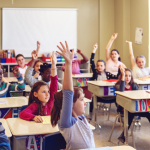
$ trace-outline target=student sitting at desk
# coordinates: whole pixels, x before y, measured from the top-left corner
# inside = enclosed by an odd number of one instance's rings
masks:
[[[132,43],[133,42],[127,41],[126,41],[129,45],[129,49],[131,64],[133,72],[134,79],[135,78],[139,78],[143,79],[146,78],[150,78],[150,68],[146,67],[145,66],[146,62],[146,58],[142,55],[138,55],[136,58],[136,63],[135,60],[133,52]]]
[[[121,68],[121,76],[120,74],[118,82],[115,85],[116,92],[117,91],[123,91],[121,92],[125,91],[138,90],[138,85],[134,82],[132,72],[130,69],[127,68],[123,69],[125,68]],[[150,116],[149,112],[136,113],[132,113],[128,112],[128,129],[130,128],[132,121],[134,117],[134,116],[147,117],[147,118],[149,121],[150,123]],[[125,141],[124,132],[121,132],[123,133],[119,136],[118,140],[120,140],[118,141],[124,143]],[[118,106],[118,111],[123,114],[123,108],[120,106]]]
[[[116,49],[111,50],[111,51],[110,53],[110,49],[114,41],[117,37],[118,33],[114,33],[111,37],[111,38],[106,47],[106,71],[107,79],[118,79],[119,75],[120,75],[120,71],[119,70],[120,66],[124,68],[126,68],[126,67],[121,61],[120,55],[118,50]]]
[[[52,126],[56,126],[57,122],[58,123],[59,129],[65,140],[67,144],[66,146],[66,150],[78,149],[95,148],[95,146],[93,134],[92,130],[91,130],[87,120],[84,115],[85,111],[86,104],[84,100],[84,95],[82,89],[78,87],[73,89],[72,72],[72,62],[74,49],[71,53],[66,42],[65,41],[66,47],[61,43],[62,47],[61,49],[58,45],[58,47],[61,51],[63,53],[57,52],[64,57],[66,63],[65,68],[64,78],[63,87],[63,91],[57,92],[56,92],[54,98],[55,96],[54,105],[51,114],[51,120]]]
[[[20,73],[18,67],[14,66],[16,67],[13,67],[13,72],[17,78],[18,80],[18,85],[14,84],[11,84],[7,82],[3,82],[2,79],[3,71],[4,70],[0,69],[0,98],[5,97],[9,97],[11,96],[10,91],[21,91],[25,90],[25,86],[23,78]]]
[[[47,116],[51,114],[51,110],[53,106],[54,97],[54,93],[57,91],[58,81],[56,65],[57,60],[56,57],[55,52],[53,51],[52,55],[52,59],[51,76],[51,80],[50,89],[49,91],[49,87],[45,82],[41,81],[35,83],[31,91],[29,98],[29,103],[27,108],[20,112],[19,118],[30,121],[33,120],[36,122],[43,122],[41,115],[42,116]],[[37,53],[35,53],[31,55],[35,58],[37,58]]]
[[[30,87],[34,87],[33,86],[36,82],[40,81],[40,80],[34,77],[33,74],[34,68],[34,64],[36,63],[38,56],[39,49],[38,48],[35,52],[35,49],[32,53],[32,59],[31,62],[26,71],[25,75],[25,79],[27,83]],[[51,71],[51,65],[46,63],[43,63],[43,65],[40,65],[40,69],[39,69],[41,77],[42,77],[42,81],[44,81],[49,87],[51,83],[51,77],[50,79]],[[58,82],[58,90],[61,90],[62,88],[62,84]],[[33,56],[36,52],[37,56],[35,57],[33,57]]]
[[[80,73],[80,69],[79,65],[82,64],[86,63],[87,61],[88,63],[88,58],[80,51],[82,50],[77,49],[77,53],[81,55],[83,57],[82,61],[81,59],[78,59],[72,60],[72,74]],[[63,72],[65,69],[65,63],[62,67]]]
[[[7,137],[5,134],[5,130],[1,122],[0,123],[0,150],[11,150],[8,138]]]

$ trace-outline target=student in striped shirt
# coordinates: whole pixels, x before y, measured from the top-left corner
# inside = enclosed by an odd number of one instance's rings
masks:
[[[61,42],[62,48],[58,47],[61,51],[63,53],[57,52],[65,58],[65,69],[63,85],[63,91],[57,92],[55,93],[54,98],[54,105],[51,114],[51,120],[52,126],[56,126],[57,122],[58,123],[59,129],[65,140],[67,144],[66,146],[66,150],[78,149],[95,148],[95,146],[93,134],[92,130],[91,130],[88,122],[84,115],[85,111],[86,104],[84,100],[84,95],[82,89],[78,87],[74,89],[73,90],[72,71],[72,62],[74,49],[71,53],[66,42],[66,48]]]
[[[25,88],[25,86],[23,78],[19,71],[18,67],[14,66],[16,67],[13,67],[13,73],[15,74],[17,79],[18,79],[18,85],[16,84],[11,84],[7,82],[3,82],[2,79],[3,73],[3,69],[0,69],[0,98],[5,97],[9,97],[11,96],[10,91],[23,91]],[[1,68],[3,68],[2,65]]]

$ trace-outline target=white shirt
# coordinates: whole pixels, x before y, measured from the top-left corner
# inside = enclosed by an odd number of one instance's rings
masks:
[[[19,68],[19,72],[20,72],[23,78],[24,78],[25,73],[27,68],[27,66],[26,66],[23,68],[17,67]]]
[[[142,78],[142,77],[150,75],[150,68],[147,67],[143,68],[142,69],[137,66],[137,64],[133,67],[132,72],[133,70],[133,77],[136,78]]]

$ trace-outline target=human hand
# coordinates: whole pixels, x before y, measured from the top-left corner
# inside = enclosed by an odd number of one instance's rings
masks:
[[[16,66],[12,68],[14,74],[18,73],[19,72],[19,68]]]
[[[41,44],[38,40],[37,42],[37,49],[39,49],[41,45]]]
[[[118,34],[119,33],[114,33],[111,37],[112,40],[115,40],[117,38]]]
[[[57,50],[57,54],[58,53],[62,56],[64,57],[65,61],[65,63],[71,63],[74,56],[74,49],[72,49],[72,52],[70,52],[67,42],[65,41],[66,48],[60,41],[60,43],[62,47],[61,49],[57,44],[57,46],[60,50],[62,52],[58,52]]]
[[[126,43],[129,43],[127,44],[132,45],[132,42],[130,41],[126,41]]]
[[[125,76],[125,70],[122,66],[120,69],[122,76]]]
[[[54,50],[52,53],[52,65],[56,65],[57,61],[56,55]]]
[[[82,53],[81,50],[77,49],[77,53],[80,54]]]
[[[39,73],[36,73],[34,76],[34,78],[38,78],[39,77]]]
[[[40,116],[36,116],[33,118],[33,122],[34,121],[38,123],[42,123],[43,121],[42,117]]]
[[[38,54],[36,50],[33,50],[32,53],[32,59],[35,60],[38,58]]]
[[[98,47],[97,42],[93,47],[93,51],[91,52],[95,53]]]

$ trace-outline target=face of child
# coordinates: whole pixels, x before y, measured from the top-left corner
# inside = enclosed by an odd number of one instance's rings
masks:
[[[131,72],[129,71],[125,71],[125,83],[128,84],[130,83],[131,79]]]
[[[37,62],[35,66],[34,67],[35,72],[39,72],[40,66],[40,65],[44,64],[41,62]]]
[[[141,69],[145,67],[145,64],[146,62],[144,58],[137,58],[137,61],[136,62],[139,68],[141,68]]]
[[[25,60],[24,57],[20,56],[17,58],[17,61],[18,65],[22,68],[24,68],[25,64]]]
[[[73,109],[77,116],[79,116],[85,113],[86,103],[84,100],[84,95],[81,91],[80,93],[80,96],[74,104],[73,102]]]
[[[42,80],[46,82],[49,82],[50,81],[51,69],[49,68],[45,70],[43,74],[42,72]]]
[[[103,72],[105,68],[105,66],[103,62],[97,62],[97,64],[96,68],[99,72]]]
[[[0,83],[2,80],[3,72],[1,68],[0,71]]]
[[[111,51],[111,59],[115,61],[119,59],[118,58],[121,56],[115,51]]]
[[[34,96],[38,98],[42,104],[46,104],[48,101],[50,97],[49,89],[47,85],[42,85],[44,86],[41,86],[39,90],[37,91],[39,92],[34,92]]]

